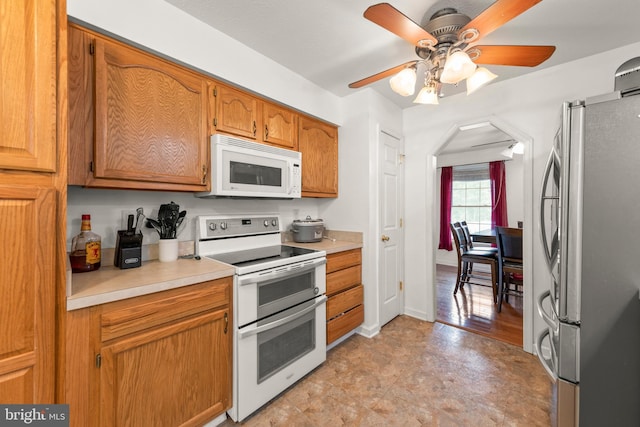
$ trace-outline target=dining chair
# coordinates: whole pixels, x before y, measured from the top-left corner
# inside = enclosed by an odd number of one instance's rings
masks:
[[[492,291],[495,304],[497,301],[497,260],[496,252],[492,251],[488,251],[481,249],[468,249],[467,242],[462,227],[459,222],[450,224],[450,226],[453,236],[458,257],[458,273],[454,290],[454,294],[467,283],[471,284],[484,285],[483,283],[475,282],[471,282],[471,278],[480,278],[480,276],[473,275],[469,272],[468,265],[474,263],[488,264],[491,270],[490,277]],[[486,279],[486,277],[481,278]]]
[[[523,274],[523,254],[522,234],[523,230],[519,228],[496,227],[496,242],[498,250],[498,313],[501,309],[503,300],[508,301],[509,294],[522,296]],[[515,284],[515,288],[511,288],[510,283]],[[520,285],[520,290],[517,289]]]
[[[460,221],[460,224],[464,233],[465,238],[467,243],[467,249],[473,249],[474,247],[473,240],[467,223],[463,220],[464,221]],[[493,252],[497,255],[497,248],[490,246],[481,246],[476,248],[488,251]],[[469,261],[467,268],[469,274],[473,274],[473,263]]]

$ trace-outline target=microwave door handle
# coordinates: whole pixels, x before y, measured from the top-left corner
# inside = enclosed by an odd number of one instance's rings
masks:
[[[239,331],[238,335],[241,340],[248,337],[254,335],[273,329],[286,324],[314,310],[319,306],[326,303],[327,297],[323,295],[317,298],[315,303],[312,305],[294,313],[284,318],[271,322],[267,324],[252,328],[248,330],[244,331]]]
[[[289,174],[288,183],[288,194],[291,194],[293,191],[293,168],[291,164],[292,163],[287,162],[288,176]]]

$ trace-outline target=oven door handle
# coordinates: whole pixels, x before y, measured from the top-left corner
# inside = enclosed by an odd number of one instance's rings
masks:
[[[263,282],[265,281],[278,279],[284,277],[289,276],[293,273],[300,273],[315,269],[316,268],[321,265],[326,264],[326,258],[318,258],[308,261],[283,267],[275,268],[271,270],[240,276],[238,278],[238,285],[241,286]]]
[[[327,298],[324,294],[316,299],[316,302],[312,305],[304,309],[284,318],[271,322],[267,324],[252,328],[249,330],[243,331],[239,331],[238,335],[241,340],[250,336],[270,330],[286,324],[314,310],[319,306],[326,303]]]

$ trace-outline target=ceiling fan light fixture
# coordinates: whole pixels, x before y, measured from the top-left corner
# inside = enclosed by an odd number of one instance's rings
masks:
[[[392,90],[398,94],[402,96],[409,96],[413,95],[415,91],[416,75],[416,69],[413,67],[409,67],[404,69],[398,73],[389,80],[390,85]]]
[[[435,85],[430,84],[423,87],[420,91],[416,97],[413,102],[416,103],[421,104],[438,105],[439,103],[438,94]]]
[[[476,64],[472,62],[468,54],[463,51],[458,50],[448,56],[444,65],[440,81],[449,84],[455,84],[471,76],[477,68]]]
[[[474,92],[481,87],[485,85],[494,79],[499,77],[484,67],[478,67],[472,75],[468,77],[466,82],[467,86],[467,96]]]

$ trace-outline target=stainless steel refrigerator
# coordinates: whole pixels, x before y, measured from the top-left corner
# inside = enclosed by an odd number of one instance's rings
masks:
[[[535,347],[539,358],[555,384],[556,413],[552,417],[557,426],[640,426],[640,95],[623,97],[618,93],[563,105],[562,126],[556,136],[544,176],[540,213],[540,229],[550,272],[550,289],[538,297],[538,312],[548,326],[538,338]]]

